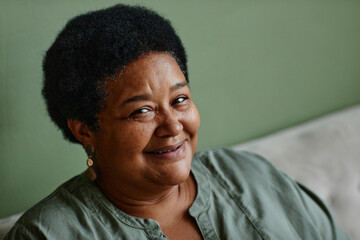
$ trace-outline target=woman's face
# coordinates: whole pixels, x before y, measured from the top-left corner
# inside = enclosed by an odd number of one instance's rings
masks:
[[[105,102],[105,108],[98,116],[101,131],[93,133],[91,139],[99,171],[98,182],[105,192],[112,191],[142,191],[146,189],[154,189],[160,185],[165,186],[171,186],[179,184],[187,179],[190,171],[191,160],[195,152],[197,144],[197,137],[200,120],[197,109],[191,98],[190,90],[183,74],[176,62],[170,55],[163,53],[151,53],[129,64],[115,80],[111,79],[107,80],[107,87],[108,96]]]

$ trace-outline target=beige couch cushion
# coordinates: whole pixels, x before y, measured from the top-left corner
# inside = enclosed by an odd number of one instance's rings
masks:
[[[17,220],[21,215],[23,213],[18,213],[20,214],[13,215],[6,218],[0,219],[0,239],[3,239],[7,233]]]
[[[284,130],[274,134],[242,144],[234,146],[237,149],[241,149],[251,151],[259,154],[263,156],[294,179],[304,184],[315,192],[330,206],[337,221],[351,236],[354,239],[360,239],[360,230],[359,226],[360,222],[360,106],[356,106],[345,110],[325,116],[298,126]]]

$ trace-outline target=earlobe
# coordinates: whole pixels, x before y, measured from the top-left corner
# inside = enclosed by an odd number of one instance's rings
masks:
[[[92,137],[92,133],[86,124],[83,123],[78,120],[74,119],[68,119],[67,122],[68,127],[77,140],[82,143],[83,146],[86,146],[90,144],[91,142]]]

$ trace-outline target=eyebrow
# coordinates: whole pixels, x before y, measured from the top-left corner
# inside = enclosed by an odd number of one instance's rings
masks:
[[[141,101],[143,101],[151,99],[152,95],[153,94],[141,94],[129,98],[124,101],[120,106],[122,106],[128,104],[132,102]],[[173,91],[183,87],[188,86],[188,82],[185,82],[181,83],[177,83],[170,88],[171,91]]]
[[[152,94],[140,94],[142,95],[137,95],[129,98],[124,101],[120,106],[122,106],[128,104],[132,102],[140,101],[149,100],[151,98]]]
[[[172,91],[186,86],[190,86],[188,84],[188,82],[184,82],[182,83],[177,83],[171,87],[171,89]]]

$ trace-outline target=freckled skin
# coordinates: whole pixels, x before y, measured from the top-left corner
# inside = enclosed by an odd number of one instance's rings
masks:
[[[101,130],[92,134],[89,142],[95,151],[96,161],[99,172],[97,182],[104,193],[111,199],[120,199],[124,200],[135,199],[142,201],[150,200],[161,196],[175,186],[183,183],[189,179],[191,160],[196,150],[198,129],[200,124],[199,114],[192,100],[189,87],[185,85],[186,81],[184,76],[176,62],[170,55],[163,53],[151,53],[136,60],[128,65],[125,70],[114,79],[107,79],[107,86],[108,97],[105,103],[105,108],[98,116]],[[178,156],[168,159],[161,159],[149,153],[161,147],[178,144],[184,141],[184,152]],[[147,95],[147,98],[123,104],[124,101],[137,95]],[[184,86],[175,88],[179,84]]]

